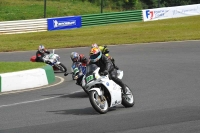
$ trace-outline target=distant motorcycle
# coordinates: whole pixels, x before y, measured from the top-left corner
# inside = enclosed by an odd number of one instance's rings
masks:
[[[60,56],[59,55],[54,53],[56,51],[54,50],[53,49],[53,53],[48,54],[43,57],[44,62],[47,64],[52,66],[55,72],[56,71],[67,72],[67,67],[66,69],[65,65],[60,62]],[[30,59],[30,61],[35,62],[36,62],[36,56],[32,56]]]
[[[100,68],[96,65],[95,64],[91,64],[86,67],[86,73],[83,78],[82,81],[82,85],[89,95],[89,99],[92,106],[98,113],[102,114],[107,113],[108,109],[108,108],[116,106],[121,104],[125,107],[132,107],[135,103],[133,95],[130,88],[126,85],[126,94],[121,95],[123,94],[122,93],[121,87],[112,80],[109,79],[108,75],[106,75],[104,76],[99,74],[99,72]],[[118,76],[118,78],[122,79],[123,75],[123,71],[119,70],[117,70]]]

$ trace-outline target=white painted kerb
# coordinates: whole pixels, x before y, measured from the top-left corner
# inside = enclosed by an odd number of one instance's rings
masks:
[[[0,74],[2,82],[1,80],[2,85],[1,92],[16,90],[18,90],[30,88],[38,87],[49,84],[47,79],[45,70],[41,68],[37,68],[39,69],[34,69],[22,71],[9,73]]]

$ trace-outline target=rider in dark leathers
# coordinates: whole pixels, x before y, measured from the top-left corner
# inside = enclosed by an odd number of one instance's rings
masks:
[[[90,52],[90,63],[92,64],[96,64],[99,68],[100,66],[100,70],[99,72],[103,74],[104,75],[105,75],[109,74],[109,78],[113,80],[115,82],[122,87],[122,90],[125,95],[126,93],[126,89],[124,88],[126,88],[124,84],[117,76],[117,70],[114,66],[111,60],[109,59],[104,55],[102,53],[98,48],[92,48]]]
[[[95,42],[94,44],[92,44],[91,48],[95,48],[93,47],[99,48],[99,49],[102,53],[103,54],[107,57],[108,57],[108,60],[109,58],[112,62],[114,66],[117,70],[119,69],[118,66],[116,66],[114,58],[109,55],[109,51],[106,45],[102,46],[98,46]]]
[[[48,50],[47,51],[43,45],[39,45],[39,47],[36,53],[36,62],[44,62],[43,57],[45,56],[45,52],[46,54],[50,54],[50,52]]]

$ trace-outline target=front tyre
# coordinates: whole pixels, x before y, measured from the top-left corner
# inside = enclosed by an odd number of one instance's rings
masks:
[[[90,94],[89,93],[83,86],[82,88],[86,94]]]
[[[108,109],[108,103],[105,97],[103,95],[102,98],[98,95],[97,91],[91,91],[90,90],[89,95],[90,102],[92,106],[98,113],[103,114],[107,113]]]
[[[125,84],[126,88],[126,94],[122,96],[122,105],[125,107],[132,107],[135,103],[135,102],[131,89],[126,85]]]
[[[61,72],[67,72],[67,68],[61,63],[57,65],[57,66]]]

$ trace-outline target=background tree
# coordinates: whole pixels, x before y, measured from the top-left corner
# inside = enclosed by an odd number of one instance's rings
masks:
[[[196,4],[200,3],[200,0],[102,0],[104,4],[104,8],[108,8],[112,10],[114,10],[112,9],[120,11],[129,10],[134,10],[147,9],[158,8],[158,6],[161,7],[181,6],[184,5]],[[96,4],[100,6],[101,2],[101,0],[80,0],[83,1],[89,1],[91,3]]]

